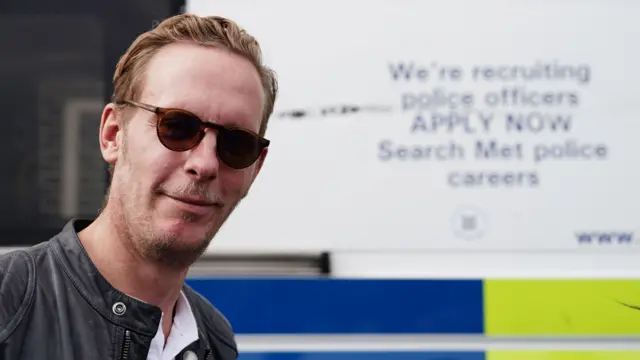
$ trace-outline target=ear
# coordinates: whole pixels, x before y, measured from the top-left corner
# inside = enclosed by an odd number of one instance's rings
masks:
[[[265,160],[268,153],[268,148],[264,148],[260,156],[254,169],[253,177],[252,181],[255,180],[255,179],[259,173],[263,165]]]
[[[249,181],[249,185],[246,190],[242,197],[244,197],[243,198],[247,196],[249,191],[260,171],[263,165],[265,160],[268,153],[268,148],[265,148],[262,152],[255,165],[251,173]]]
[[[122,143],[123,131],[122,120],[122,116],[118,116],[118,110],[113,103],[109,103],[105,107],[102,113],[99,135],[100,148],[103,157],[106,162],[114,166],[119,156]]]

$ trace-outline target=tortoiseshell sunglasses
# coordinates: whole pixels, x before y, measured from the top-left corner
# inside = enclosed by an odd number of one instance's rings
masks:
[[[257,160],[264,149],[269,146],[270,141],[249,130],[237,127],[231,127],[203,121],[194,114],[185,110],[174,108],[163,108],[128,100],[120,100],[117,104],[125,104],[140,108],[155,113],[157,118],[156,130],[159,141],[169,150],[180,152],[189,150],[197,146],[203,138],[207,129],[216,130],[217,136],[216,153],[220,160],[228,166],[235,169],[242,169],[250,166]]]

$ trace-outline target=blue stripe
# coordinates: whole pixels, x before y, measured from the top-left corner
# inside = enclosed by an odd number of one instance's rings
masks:
[[[239,278],[235,279],[189,279],[188,283],[217,307],[230,321],[237,334],[352,334],[356,333],[399,334],[483,334],[483,288],[481,280],[365,280],[284,278],[270,279],[266,278],[250,279]]]
[[[311,352],[307,353],[241,353],[238,360],[485,360],[485,356],[484,352]]]

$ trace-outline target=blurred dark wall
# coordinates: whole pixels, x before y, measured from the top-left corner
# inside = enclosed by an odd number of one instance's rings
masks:
[[[150,29],[154,23],[180,11],[185,1],[155,0],[1,0],[0,5],[0,106],[4,137],[0,143],[0,150],[4,157],[0,164],[0,246],[35,244],[46,240],[57,232],[70,217],[94,218],[101,205],[107,184],[106,167],[98,149],[98,131],[101,109],[111,96],[111,77],[117,60],[137,35]]]

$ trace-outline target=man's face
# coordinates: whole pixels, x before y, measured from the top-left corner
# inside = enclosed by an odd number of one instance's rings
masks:
[[[185,266],[196,260],[232,211],[248,191],[262,164],[267,151],[250,167],[239,170],[228,167],[216,155],[216,131],[207,131],[203,140],[193,149],[183,152],[174,152],[164,147],[157,138],[155,114],[146,110],[128,107],[124,114],[128,119],[125,127],[121,116],[111,115],[120,128],[111,135],[113,148],[103,151],[106,161],[115,164],[109,203],[118,219],[120,230],[128,233],[136,250],[148,258],[177,266]],[[264,96],[258,72],[250,62],[223,49],[186,44],[173,44],[161,49],[148,64],[140,98],[135,100],[154,106],[180,108],[193,113],[204,121],[238,126],[257,132],[260,128]],[[190,198],[214,202],[209,206],[196,206],[175,199]],[[105,128],[109,111],[104,112],[101,136],[102,144],[110,133]]]

